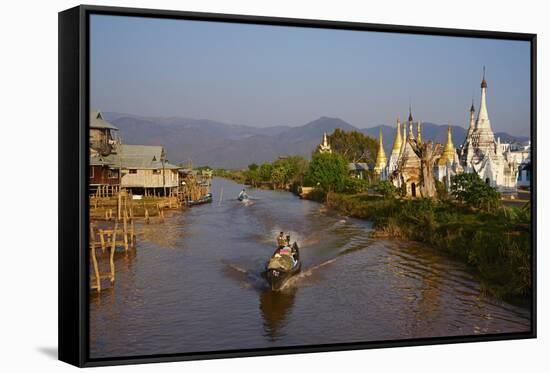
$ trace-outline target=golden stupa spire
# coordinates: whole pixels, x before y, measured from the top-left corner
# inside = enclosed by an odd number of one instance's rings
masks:
[[[399,154],[402,145],[401,126],[400,120],[401,119],[397,118],[396,136],[395,137],[393,146],[392,150],[392,154],[394,153]]]
[[[379,174],[380,174],[382,170],[386,167],[387,160],[383,146],[383,139],[382,130],[380,127],[379,138],[379,146],[375,163],[374,171]]]
[[[443,166],[447,164],[448,162],[453,164],[454,160],[456,151],[454,145],[452,141],[452,130],[450,124],[447,130],[447,141],[445,145],[445,147],[441,156],[438,162],[438,164]]]
[[[320,153],[332,153],[332,151],[330,145],[328,141],[327,133],[325,132],[324,131],[322,143],[319,145],[318,149]]]
[[[416,139],[419,144],[422,142],[421,129],[421,122],[419,121],[417,121],[417,137]]]

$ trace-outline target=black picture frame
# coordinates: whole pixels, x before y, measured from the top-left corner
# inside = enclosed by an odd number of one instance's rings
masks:
[[[329,21],[206,13],[82,5],[59,13],[59,98],[58,102],[59,108],[59,265],[59,360],[81,367],[224,358],[378,348],[535,338],[537,329],[536,274],[536,230],[537,182],[536,124],[537,120],[536,57],[537,34],[374,24],[337,21]],[[531,213],[532,271],[531,328],[529,332],[456,337],[410,339],[374,342],[315,345],[303,347],[287,347],[195,353],[93,359],[89,358],[88,301],[89,292],[88,277],[88,208],[87,187],[88,183],[89,71],[89,18],[91,14],[147,17],[236,23],[290,26],[412,34],[469,37],[528,41],[531,46],[531,131],[532,161],[531,184],[532,206]]]

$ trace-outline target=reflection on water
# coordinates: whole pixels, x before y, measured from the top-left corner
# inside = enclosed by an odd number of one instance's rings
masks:
[[[91,357],[100,357],[206,351],[361,341],[525,331],[530,330],[530,311],[483,296],[479,285],[463,266],[415,243],[385,241],[370,238],[371,225],[367,222],[339,216],[310,201],[303,201],[286,192],[250,190],[254,203],[244,204],[232,199],[226,199],[167,216],[165,223],[138,226],[138,245],[135,251],[116,253],[117,277],[114,287],[90,298]],[[261,275],[279,231],[288,232],[301,246],[302,272],[290,280],[281,292],[270,291]],[[215,178],[213,188],[215,198],[223,186],[225,196],[237,196],[241,186],[229,181]]]
[[[281,328],[284,324],[286,318],[290,312],[294,302],[295,296],[297,291],[297,287],[289,287],[278,292],[267,289],[261,292],[260,297],[260,308],[264,324],[265,335],[272,341],[284,336],[281,332]]]

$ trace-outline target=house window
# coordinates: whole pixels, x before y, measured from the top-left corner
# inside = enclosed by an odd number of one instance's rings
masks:
[[[135,169],[130,169],[129,172],[129,174],[137,174],[137,170]]]
[[[154,171],[153,169],[153,174],[155,175],[159,175],[161,174],[161,170],[159,169],[155,169]]]
[[[109,170],[108,173],[108,177],[112,179],[114,179],[118,178],[118,172],[114,170]]]

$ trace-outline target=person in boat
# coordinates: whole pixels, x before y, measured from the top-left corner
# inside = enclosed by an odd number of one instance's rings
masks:
[[[284,236],[284,232],[280,232],[279,236],[277,238],[277,246],[279,249],[285,246],[287,241],[286,240]]]
[[[285,240],[285,246],[281,249],[279,251],[280,253],[288,255],[293,259],[294,264],[297,262],[298,258],[298,254],[296,245],[292,245],[290,235],[286,235]]]
[[[287,235],[285,240],[286,242],[286,248],[287,246],[290,250],[290,254],[296,263],[299,257],[298,248],[296,244],[297,243],[291,244],[291,242],[290,235]]]
[[[248,195],[246,193],[245,189],[241,189],[243,190],[239,193],[238,199],[242,201],[242,200],[247,199],[248,199]]]

